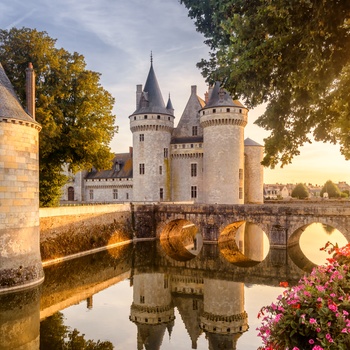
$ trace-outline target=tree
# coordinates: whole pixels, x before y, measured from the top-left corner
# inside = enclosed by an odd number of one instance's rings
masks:
[[[85,335],[80,333],[77,329],[70,330],[68,326],[64,325],[64,315],[60,311],[42,321],[40,325],[40,350],[60,350],[64,349],[69,350],[113,350],[114,348],[113,344],[108,341],[103,341],[97,340],[97,342],[85,339]]]
[[[259,117],[256,124],[271,132],[265,140],[265,150],[264,165],[273,167],[279,163],[283,166],[291,162],[293,157],[299,154],[299,147],[310,141],[310,132],[316,140],[340,144],[340,150],[346,159],[350,159],[350,105],[347,100],[350,93],[350,1],[326,0],[322,1],[302,0],[293,1],[285,0],[255,0],[251,1],[241,0],[180,0],[187,8],[199,32],[203,33],[211,50],[209,60],[203,60],[197,64],[209,83],[219,79],[235,97],[243,99],[246,105],[251,108],[267,101],[267,107],[265,113]]]
[[[0,30],[0,60],[19,97],[20,101],[25,105],[25,69],[31,61],[36,72],[36,120],[43,126],[39,136],[40,184],[40,205],[47,206],[57,204],[65,178],[61,172],[63,164],[68,163],[74,172],[82,169],[110,167],[112,155],[108,146],[116,130],[114,126],[115,117],[112,113],[114,98],[99,84],[100,74],[86,69],[86,64],[83,56],[75,52],[72,54],[61,48],[55,48],[56,40],[49,37],[47,33],[27,28],[18,29],[14,28],[10,30]]]
[[[321,190],[320,195],[322,198],[324,194],[324,193],[328,193],[328,198],[337,198],[341,196],[341,193],[337,185],[335,184],[330,180],[328,180],[325,184]]]
[[[291,194],[291,197],[295,198],[304,199],[309,197],[309,194],[308,189],[305,184],[301,183],[300,183],[296,185]]]

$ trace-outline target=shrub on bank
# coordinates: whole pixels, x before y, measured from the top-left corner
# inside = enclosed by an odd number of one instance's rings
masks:
[[[264,345],[258,349],[263,350],[333,350],[350,349],[350,243],[341,249],[328,242],[324,249],[334,256],[329,259],[327,265],[315,267],[310,275],[302,277],[297,286],[288,288],[282,295],[277,298],[277,302],[262,308],[257,318],[262,318],[262,324],[258,329],[259,335],[262,339]]]

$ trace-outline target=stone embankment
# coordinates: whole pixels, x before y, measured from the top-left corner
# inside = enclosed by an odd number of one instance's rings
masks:
[[[130,204],[116,204],[112,205],[72,206],[40,209],[40,247],[42,260],[45,265],[71,257],[75,257],[83,254],[87,252],[102,250],[107,246],[111,247],[131,241],[133,237]]]

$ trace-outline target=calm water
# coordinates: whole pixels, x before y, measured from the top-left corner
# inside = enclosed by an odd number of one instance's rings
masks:
[[[240,243],[230,246],[204,245],[197,256],[187,261],[179,261],[168,256],[158,242],[145,242],[123,246],[55,265],[45,269],[45,281],[41,288],[0,297],[1,315],[0,321],[1,349],[40,349],[44,350],[73,349],[138,349],[214,349],[226,349],[255,350],[261,345],[256,329],[260,324],[257,315],[261,307],[271,303],[284,289],[278,286],[280,281],[287,281],[293,285],[305,272],[292,259],[287,251],[264,248],[261,262],[242,260],[235,249]],[[314,224],[301,236],[302,250],[311,261],[318,264],[324,262],[327,255],[319,250],[329,239],[342,245],[347,242],[338,231],[325,230],[321,224]],[[300,261],[304,261],[306,257],[300,256]]]

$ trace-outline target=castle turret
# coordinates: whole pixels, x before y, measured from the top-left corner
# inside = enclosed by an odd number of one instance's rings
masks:
[[[251,139],[247,138],[244,142],[245,166],[245,174],[244,178],[245,182],[245,203],[249,204],[250,203],[259,204],[263,203],[263,167],[261,163],[263,159],[264,147]]]
[[[235,350],[237,341],[241,334],[248,330],[248,316],[244,309],[244,284],[239,282],[227,281],[211,279],[204,279],[204,311],[201,317],[200,325],[201,329],[205,332],[209,342],[209,349],[217,349],[220,343],[220,348],[226,349]]]
[[[0,251],[0,290],[5,291],[23,288],[38,284],[43,280],[43,271],[41,262],[39,242],[40,237],[39,226],[39,153],[38,149],[40,125],[33,118],[33,106],[31,116],[24,111],[18,100],[9,80],[0,63],[0,162],[2,170],[0,176],[0,239],[2,243]],[[35,97],[31,96],[29,100],[33,102]],[[33,85],[30,92],[34,94]]]
[[[151,66],[143,92],[141,85],[137,85],[136,98],[137,104],[135,112],[129,117],[130,121],[130,128],[133,134],[133,200],[138,201],[169,201],[171,197],[170,149],[171,134],[174,126],[174,110],[171,103],[168,102],[169,110],[165,105],[153,67],[153,63],[151,58]]]
[[[203,177],[204,183],[203,194],[205,203],[232,204],[244,204],[244,127],[246,126],[248,117],[248,110],[238,101],[234,101],[226,90],[220,87],[218,82],[209,94],[209,99],[208,103],[200,112],[200,123],[203,129],[203,151],[204,155],[203,162],[204,175]]]
[[[145,344],[146,349],[155,350],[160,349],[165,333],[168,329],[170,335],[173,326],[175,317],[171,297],[170,281],[169,276],[161,273],[144,273],[146,274],[134,275],[133,280],[133,303],[131,307],[130,320],[137,325],[138,331],[137,341],[139,350],[143,349]]]

